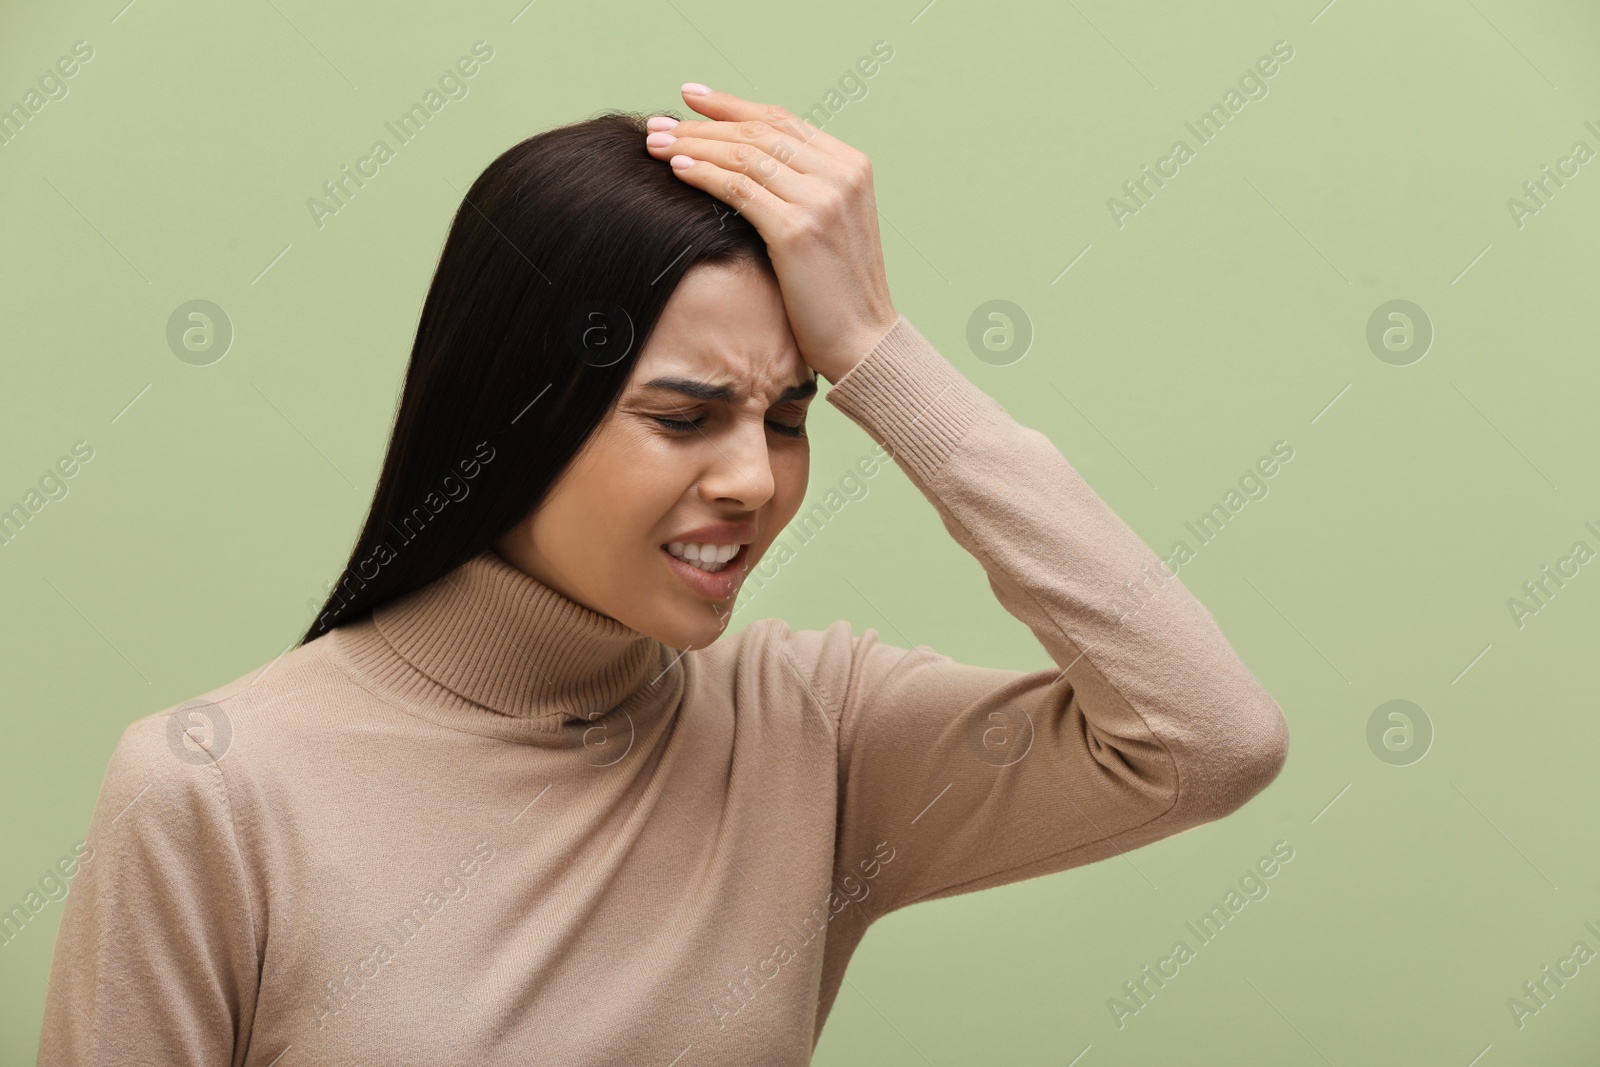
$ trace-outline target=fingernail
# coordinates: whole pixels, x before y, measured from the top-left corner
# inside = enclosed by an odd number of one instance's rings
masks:
[[[681,87],[682,92],[689,95],[708,95],[712,90],[708,87],[699,83],[689,82],[691,83],[684,83]]]
[[[646,125],[648,129],[653,131],[670,130],[677,124],[677,120],[667,116],[656,116],[648,119]]]
[[[654,147],[664,147],[669,145],[677,139],[667,132],[651,132],[646,139],[647,146]]]
[[[693,165],[694,161],[692,157],[682,154],[678,154],[671,157],[669,161],[670,165],[676,169],[687,169]]]

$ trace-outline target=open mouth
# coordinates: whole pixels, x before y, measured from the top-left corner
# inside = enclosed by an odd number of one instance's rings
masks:
[[[725,561],[713,562],[696,559],[691,560],[671,552],[668,545],[662,545],[662,550],[675,560],[708,574],[715,574],[738,566],[748,554],[749,544],[741,544],[733,556]]]
[[[734,555],[726,561],[716,562],[690,561],[672,554],[667,545],[661,546],[661,551],[671,569],[695,594],[714,600],[724,600],[734,595],[744,577],[750,546],[742,543]]]

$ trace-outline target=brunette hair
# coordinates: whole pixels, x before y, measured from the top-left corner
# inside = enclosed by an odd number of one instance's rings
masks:
[[[692,266],[745,261],[771,270],[764,241],[751,223],[715,197],[686,183],[645,150],[646,115],[613,110],[531,136],[503,152],[476,178],[455,214],[421,312],[392,434],[372,503],[343,573],[327,586],[329,596],[299,645],[443,576],[478,553],[535,510],[614,404],[673,290]]]

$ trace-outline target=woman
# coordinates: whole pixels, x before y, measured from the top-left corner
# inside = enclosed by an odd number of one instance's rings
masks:
[[[1287,758],[1285,719],[1201,606],[1039,432],[1023,427],[959,373],[890,304],[866,157],[785,111],[688,84],[684,97],[706,122],[609,114],[535,136],[501,155],[474,184],[455,219],[424,307],[381,484],[349,565],[305,639],[276,663],[127,729],[113,755],[87,839],[94,850],[65,906],[47,1002],[40,1063],[210,1065],[523,1063],[802,1064],[808,1061],[855,947],[871,922],[900,907],[1092,863],[1226,815],[1267,786]],[[1025,673],[956,663],[926,647],[896,648],[841,621],[815,632],[766,618],[719,642],[741,581],[799,509],[808,477],[807,413],[822,376],[827,398],[878,443],[936,508],[947,532],[983,566],[1001,606],[1028,625],[1057,667]]]

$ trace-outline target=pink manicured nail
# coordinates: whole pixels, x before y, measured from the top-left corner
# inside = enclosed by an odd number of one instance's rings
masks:
[[[646,139],[646,144],[651,147],[664,147],[669,145],[677,139],[667,132],[651,132]]]
[[[672,118],[667,116],[656,116],[648,119],[646,125],[648,130],[657,131],[669,130],[676,126],[678,120]]]
[[[690,82],[691,83],[684,83],[681,87],[682,92],[689,95],[708,95],[712,90],[703,84]]]
[[[682,154],[678,154],[671,157],[669,161],[670,165],[676,169],[687,169],[693,166],[694,162],[693,158],[687,155]]]

